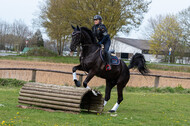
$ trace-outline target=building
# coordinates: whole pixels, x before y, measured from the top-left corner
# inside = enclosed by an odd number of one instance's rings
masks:
[[[159,59],[156,59],[154,55],[150,54],[149,53],[150,48],[148,40],[133,39],[127,38],[115,37],[112,41],[110,48],[111,50],[115,50],[116,55],[120,58],[123,59],[129,59],[136,53],[142,53],[145,57],[146,61],[150,61],[159,62]]]

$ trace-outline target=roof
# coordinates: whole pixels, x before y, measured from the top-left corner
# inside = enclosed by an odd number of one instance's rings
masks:
[[[28,51],[34,49],[31,47],[32,48],[26,47],[23,49],[23,53],[27,53]]]
[[[119,41],[125,44],[127,44],[131,46],[135,47],[142,50],[149,50],[150,48],[148,40],[133,39],[127,38],[115,37],[114,39],[117,41]]]

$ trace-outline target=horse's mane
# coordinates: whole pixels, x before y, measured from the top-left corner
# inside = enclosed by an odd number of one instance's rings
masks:
[[[82,30],[86,31],[89,35],[93,43],[96,43],[96,40],[91,30],[86,27],[81,27],[81,31]]]

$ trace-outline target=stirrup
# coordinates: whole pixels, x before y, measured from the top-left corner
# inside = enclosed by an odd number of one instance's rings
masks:
[[[112,70],[111,69],[111,67],[108,63],[106,66],[106,71]]]

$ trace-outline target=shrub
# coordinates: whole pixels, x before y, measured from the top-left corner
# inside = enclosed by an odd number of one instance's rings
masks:
[[[14,79],[0,79],[0,86],[10,86],[17,87],[22,86],[27,82],[23,81]]]
[[[178,86],[174,88],[176,92],[183,93],[185,89],[180,85],[178,85]]]
[[[164,93],[174,93],[175,92],[173,88],[169,87],[165,87],[167,88],[163,88],[162,91]]]
[[[25,54],[28,56],[40,56],[47,57],[56,56],[58,55],[54,52],[52,52],[52,51],[47,49],[43,47],[39,47],[37,48],[37,47],[30,50]]]

